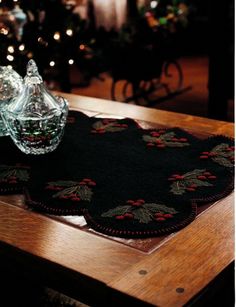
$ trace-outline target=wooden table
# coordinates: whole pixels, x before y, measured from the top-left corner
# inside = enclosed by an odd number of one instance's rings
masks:
[[[2,267],[14,267],[29,274],[30,278],[34,278],[47,285],[90,304],[97,306],[107,305],[114,306],[123,301],[130,302],[130,306],[151,304],[157,306],[182,306],[195,296],[210,282],[218,276],[234,259],[234,196],[232,194],[217,202],[207,210],[200,214],[197,219],[184,229],[170,236],[156,249],[150,253],[146,253],[105,237],[86,232],[46,216],[16,206],[17,202],[22,202],[22,196],[0,196],[0,254]],[[234,128],[232,123],[218,121],[197,117],[104,100],[67,94],[62,95],[69,100],[71,109],[83,111],[92,116],[99,115],[109,115],[127,117],[139,120],[171,126],[179,126],[197,133],[221,134],[233,136]]]

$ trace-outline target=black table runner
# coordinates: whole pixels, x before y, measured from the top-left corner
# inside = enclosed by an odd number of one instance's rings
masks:
[[[224,136],[215,136],[202,140],[179,128],[143,130],[135,121],[128,119],[106,119],[90,118],[80,112],[70,111],[63,139],[55,151],[41,156],[26,155],[18,150],[9,137],[1,137],[0,142],[1,153],[0,162],[0,193],[18,193],[22,191],[26,194],[27,205],[34,210],[51,214],[62,215],[83,215],[90,227],[100,232],[115,236],[126,237],[147,237],[167,234],[182,228],[191,222],[196,217],[196,206],[222,198],[233,190],[234,150],[234,140]]]

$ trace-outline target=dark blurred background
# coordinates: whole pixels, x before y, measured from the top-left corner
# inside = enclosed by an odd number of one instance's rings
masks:
[[[212,0],[203,1],[197,0],[45,0],[38,1],[24,0],[0,0],[0,65],[10,65],[24,77],[26,65],[29,59],[34,59],[45,82],[50,89],[115,100],[157,108],[230,121],[234,121],[234,0],[221,1],[219,4]]]

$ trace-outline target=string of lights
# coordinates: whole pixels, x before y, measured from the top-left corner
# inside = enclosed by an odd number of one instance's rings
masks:
[[[50,68],[67,71],[68,67],[73,65],[86,59],[86,55],[92,48],[87,44],[91,40],[89,36],[86,37],[87,25],[78,14],[73,13],[72,8],[67,6],[60,1],[45,0],[40,2],[40,4],[32,3],[26,0],[0,0],[0,66],[10,65],[20,73],[24,70],[26,64],[29,59],[33,58],[37,61],[39,68],[42,72],[50,70]],[[21,29],[21,35],[17,37],[17,30]]]

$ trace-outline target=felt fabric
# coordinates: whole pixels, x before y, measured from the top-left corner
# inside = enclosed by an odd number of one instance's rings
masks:
[[[38,211],[52,214],[63,215],[79,214],[84,215],[89,226],[96,230],[113,236],[130,237],[144,237],[161,235],[172,232],[184,227],[196,217],[196,206],[207,202],[217,200],[230,193],[233,189],[234,151],[234,140],[224,136],[216,136],[202,140],[179,128],[145,130],[138,126],[136,122],[130,119],[108,119],[90,118],[80,112],[70,111],[63,138],[56,151],[40,156],[26,155],[20,152],[6,136],[0,139],[1,154],[0,163],[0,193],[14,193],[24,188],[28,206]],[[9,176],[5,174],[7,168]]]

